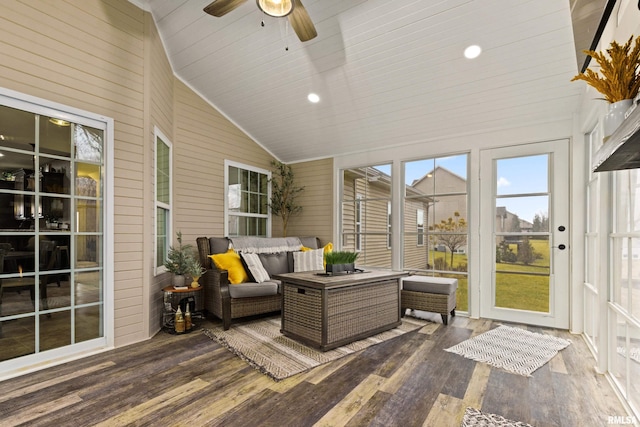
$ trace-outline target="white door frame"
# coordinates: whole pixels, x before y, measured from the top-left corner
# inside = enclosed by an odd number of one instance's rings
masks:
[[[570,169],[568,140],[559,140],[483,150],[480,153],[480,291],[480,317],[564,329],[569,329],[570,308],[569,291],[570,287],[569,248],[570,239],[569,208],[569,179]],[[494,233],[495,224],[496,172],[496,160],[500,159],[530,156],[541,154],[550,154],[549,177],[549,185],[551,192],[549,219],[549,238],[550,244],[549,313],[544,313],[506,308],[495,307],[495,268],[496,262],[495,245],[496,239]],[[559,250],[558,245],[566,245],[564,250]],[[557,230],[560,225],[565,227],[564,231]]]
[[[0,362],[0,381],[15,377],[73,360],[83,356],[112,349],[115,345],[114,272],[114,156],[114,119],[94,113],[8,89],[0,88],[1,104],[38,114],[62,119],[87,126],[98,128],[104,130],[103,163],[103,206],[102,219],[103,223],[102,246],[103,260],[102,273],[104,302],[102,310],[103,330],[101,337],[57,348],[34,353]]]

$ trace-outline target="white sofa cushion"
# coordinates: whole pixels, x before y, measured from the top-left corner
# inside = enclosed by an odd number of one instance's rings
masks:
[[[293,253],[294,261],[294,272],[314,271],[319,270],[323,270],[323,249],[323,248]]]
[[[261,283],[271,279],[268,273],[263,266],[258,254],[252,253],[247,253],[241,252],[240,255],[244,261],[253,278],[256,283]]]

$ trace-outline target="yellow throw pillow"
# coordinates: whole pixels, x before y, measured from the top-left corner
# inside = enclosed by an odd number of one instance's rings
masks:
[[[324,255],[328,253],[333,251],[333,244],[330,242],[326,244],[323,249],[323,268],[326,268],[326,262],[324,258]]]
[[[220,270],[227,270],[229,282],[232,284],[240,284],[248,281],[248,275],[242,264],[240,257],[237,253],[230,249],[227,253],[210,255],[209,257],[211,258],[216,266]]]
[[[325,254],[333,251],[333,244],[330,242],[323,247],[323,253]]]
[[[305,252],[313,250],[312,248],[302,246],[300,250],[303,252]]]

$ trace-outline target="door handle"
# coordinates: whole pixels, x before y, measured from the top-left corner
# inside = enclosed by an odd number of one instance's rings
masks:
[[[566,249],[566,245],[565,244],[561,244],[557,246],[552,246],[552,248],[556,248],[560,250],[562,250]]]

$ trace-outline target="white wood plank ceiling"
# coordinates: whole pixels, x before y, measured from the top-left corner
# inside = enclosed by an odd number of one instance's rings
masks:
[[[444,136],[477,133],[490,130],[569,119],[577,109],[584,85],[570,81],[577,70],[568,0],[302,0],[317,29],[318,37],[302,44],[284,19],[271,18],[261,13],[251,0],[219,19],[206,14],[202,10],[211,0],[132,0],[151,12],[158,27],[175,74],[205,98],[251,137],[282,161],[291,162],[366,151],[377,148],[418,142],[435,143]],[[463,58],[463,50],[470,44],[479,44],[484,51],[476,60]],[[309,92],[316,92],[322,99],[316,105],[306,101]]]

